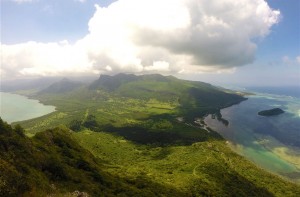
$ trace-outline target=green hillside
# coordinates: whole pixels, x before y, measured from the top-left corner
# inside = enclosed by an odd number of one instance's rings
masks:
[[[257,167],[252,163],[230,150],[230,149],[223,140],[211,140],[193,143],[192,145],[178,146],[153,146],[137,144],[118,136],[103,132],[94,132],[87,130],[79,132],[73,134],[82,146],[90,150],[92,154],[101,159],[110,162],[111,166],[108,172],[124,177],[132,177],[133,179],[141,176],[145,176],[154,181],[163,185],[168,185],[184,193],[184,196],[190,197],[195,196],[278,196],[288,196],[295,197],[300,195],[300,186],[289,182],[288,182]],[[172,193],[165,196],[172,196]]]
[[[154,98],[161,101],[170,102],[178,102],[180,111],[181,113],[190,118],[197,116],[202,116],[208,113],[215,113],[220,109],[242,101],[245,99],[238,95],[225,92],[221,89],[206,83],[200,82],[195,82],[180,80],[174,77],[170,76],[165,77],[157,74],[137,76],[133,75],[119,74],[114,76],[101,75],[100,78],[89,86],[90,89],[103,90],[114,93],[120,96],[142,99],[147,99]]]
[[[0,173],[0,196],[74,196],[74,193],[85,194],[92,196],[188,196],[299,196],[300,192],[299,186],[285,181],[256,167],[251,163],[231,151],[223,141],[213,140],[195,143],[189,146],[178,146],[156,147],[136,144],[117,136],[102,132],[85,131],[74,133],[66,128],[60,127],[38,133],[35,137],[31,138],[26,137],[22,128],[18,126],[14,128],[0,120]],[[88,150],[83,149],[80,144]]]
[[[49,195],[58,196],[72,196],[72,193],[79,191],[80,193],[84,192],[91,196],[153,196],[162,195],[183,196],[182,192],[170,187],[159,184],[152,181],[147,177],[141,176],[133,179],[110,174],[107,170],[108,163],[96,158],[88,151],[82,148],[76,141],[68,129],[64,128],[57,128],[41,132],[31,139],[24,136],[22,127],[13,128],[0,119],[0,196],[4,196],[8,197],[13,196],[45,196]]]

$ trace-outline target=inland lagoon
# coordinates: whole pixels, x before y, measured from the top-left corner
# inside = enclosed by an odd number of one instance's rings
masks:
[[[42,116],[52,112],[56,110],[54,106],[49,106],[41,104],[38,100],[35,100],[27,98],[27,97],[15,94],[3,92],[0,92],[0,103],[1,101],[0,110],[0,115],[3,120],[9,123],[30,119]]]

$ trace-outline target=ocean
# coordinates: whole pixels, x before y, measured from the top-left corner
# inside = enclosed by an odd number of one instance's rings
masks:
[[[40,103],[39,101],[27,98],[27,97],[10,93],[2,92],[0,92],[0,117],[5,121],[9,123],[30,119],[42,116],[52,112],[56,110],[54,106],[47,106]]]
[[[285,96],[290,96],[300,98],[300,86],[289,86],[285,87],[246,87],[245,89],[246,91],[262,93],[278,95]]]
[[[255,93],[247,97],[249,99],[237,105],[221,110],[222,117],[230,122],[228,127],[210,116],[205,117],[205,122],[213,129],[220,133],[229,143],[232,149],[250,160],[260,167],[291,180],[300,183],[300,98],[299,89],[295,87],[282,88],[273,88],[262,87],[258,88],[247,88],[246,91]],[[259,116],[257,113],[262,110],[272,109],[276,107],[283,109],[285,113],[275,116],[267,117]]]

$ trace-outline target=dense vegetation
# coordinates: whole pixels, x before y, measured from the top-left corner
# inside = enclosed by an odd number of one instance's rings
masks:
[[[278,115],[284,113],[284,111],[282,109],[278,108],[272,108],[274,109],[266,110],[265,110],[258,112],[258,115],[265,116],[271,116]]]
[[[44,103],[56,106],[57,111],[42,117],[20,123],[26,130],[26,135],[35,137],[29,138],[24,136],[22,128],[18,126],[14,129],[2,122],[3,128],[8,131],[1,135],[1,144],[5,144],[1,153],[1,162],[2,168],[8,169],[0,179],[3,188],[9,190],[8,185],[12,185],[13,180],[20,180],[21,189],[13,189],[11,195],[22,194],[40,196],[53,193],[63,194],[77,190],[86,192],[92,196],[273,196],[300,196],[300,190],[299,185],[294,184],[268,173],[231,151],[220,135],[205,125],[202,118],[207,114],[212,113],[226,125],[228,121],[224,120],[219,112],[220,109],[242,101],[246,98],[236,93],[200,82],[183,81],[170,76],[152,75],[139,76],[120,74],[115,76],[102,76],[92,84],[68,89],[69,85],[62,82],[58,83],[60,91],[38,91],[32,96]],[[26,166],[27,171],[23,171],[22,166]],[[63,124],[67,126],[56,127]]]
[[[74,191],[81,191],[93,196],[155,196],[160,195],[183,196],[182,192],[170,187],[159,184],[151,181],[148,177],[140,176],[133,179],[114,175],[106,171],[108,164],[99,159],[97,159],[89,152],[84,149],[76,142],[67,128],[57,128],[45,131],[38,134],[33,138],[29,138],[24,135],[23,130],[20,126],[13,128],[0,119],[0,196],[45,196],[50,194],[59,196],[63,194],[71,196]]]
[[[220,109],[240,102],[246,99],[236,94],[231,94],[209,84],[201,82],[195,82],[180,80],[172,76],[165,77],[157,74],[151,75],[136,76],[134,75],[119,74],[115,76],[111,76],[101,75],[100,78],[89,86],[90,89],[103,90],[114,93],[120,96],[141,99],[147,99],[154,98],[160,101],[169,102],[175,102],[179,105],[178,107],[179,113],[187,118],[192,119],[198,116],[202,116],[209,113],[216,113]]]

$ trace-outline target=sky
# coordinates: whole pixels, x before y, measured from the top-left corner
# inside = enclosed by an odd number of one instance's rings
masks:
[[[186,79],[209,82],[215,84],[250,86],[284,86],[289,85],[300,86],[300,0],[113,0],[1,0],[1,79],[17,79],[41,76],[73,76],[109,74],[115,74],[121,72],[139,74],[158,73],[166,75],[172,75]]]

